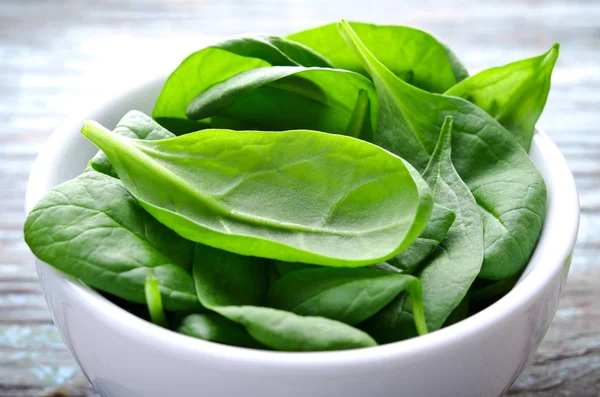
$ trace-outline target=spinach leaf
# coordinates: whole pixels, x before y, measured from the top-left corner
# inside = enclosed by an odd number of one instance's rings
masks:
[[[154,141],[133,140],[116,135],[94,122],[86,122],[81,132],[105,152],[125,185],[150,214],[185,238],[244,255],[330,266],[363,266],[384,260],[401,252],[420,235],[430,215],[432,205],[431,192],[419,174],[405,161],[376,146],[354,138],[311,131],[264,132],[254,131],[205,130],[166,140]]]
[[[154,275],[158,281],[164,307],[168,310],[197,310],[201,307],[196,297],[192,278],[188,271],[191,267],[194,245],[158,222],[137,203],[119,180],[96,172],[87,172],[54,188],[44,196],[27,217],[24,228],[25,240],[35,255],[43,261],[70,275],[80,279],[90,286],[136,303],[146,303],[144,288],[148,275]]]
[[[133,110],[127,113],[119,122],[113,131],[113,133],[126,137],[149,140],[157,140],[170,138],[176,136],[164,128],[150,117],[141,112]],[[105,154],[101,150],[89,161],[89,166],[94,170],[118,178],[117,174]]]
[[[220,314],[244,326],[252,337],[262,343],[274,349],[284,351],[322,351],[343,350],[376,346],[377,344],[369,335],[357,329],[343,323],[321,317],[299,316],[289,312],[265,307],[251,306],[227,306],[216,309]]]
[[[163,327],[167,327],[167,322],[163,307],[160,289],[158,280],[152,275],[148,275],[146,279],[145,288],[145,296],[147,304],[149,314],[151,321],[155,324]]]
[[[423,289],[423,300],[428,326],[433,330],[440,328],[446,319],[462,300],[481,269],[483,258],[483,225],[480,211],[469,189],[460,178],[452,163],[452,117],[447,117],[443,125],[438,142],[430,161],[423,175],[433,190],[434,200],[446,206],[456,213],[456,219],[435,253],[427,259],[419,275]]]
[[[201,301],[206,303],[206,307],[211,308],[217,306],[239,305],[243,304],[252,305],[265,305],[267,301],[269,261],[265,259],[239,255],[200,244],[197,243],[194,256],[194,277],[197,295],[202,297]]]
[[[483,215],[485,253],[480,277],[495,279],[510,277],[520,272],[526,264],[539,237],[545,213],[546,189],[544,181],[525,151],[504,127],[478,107],[461,98],[428,93],[411,86],[395,76],[377,60],[363,44],[346,21],[340,24],[340,30],[350,46],[361,58],[372,75],[379,97],[378,122],[374,142],[407,160],[419,170],[424,170],[434,149],[444,118],[449,115],[454,119],[452,150],[452,162],[458,173],[471,191]]]
[[[442,93],[469,75],[467,71],[450,49],[426,32],[405,26],[380,26],[366,23],[350,22],[351,26],[366,45],[381,62],[397,76],[415,86],[428,91]],[[288,38],[305,44],[323,55],[330,60],[334,67],[354,71],[369,76],[358,57],[346,46],[337,29],[336,23],[326,25],[289,35]]]
[[[384,344],[391,343],[415,337],[419,335],[415,325],[415,321],[407,298],[407,294],[402,293],[378,313],[360,324],[357,327],[370,335],[380,344]]]
[[[208,247],[198,244],[194,262],[194,279],[199,300],[206,307],[243,326],[252,337],[261,343],[276,350],[295,351],[319,351],[349,349],[372,346],[376,344],[374,340],[366,334],[343,323],[320,317],[304,317],[288,312],[265,307],[253,306],[261,303],[263,297],[257,292],[262,289],[263,277],[257,277],[258,272],[254,267],[253,258],[240,256],[232,253]]]
[[[455,213],[447,208],[434,202],[431,216],[427,225],[419,237],[404,251],[395,257],[388,260],[387,263],[399,269],[404,273],[413,273],[417,268],[438,246],[445,237],[454,221],[456,217]]]
[[[192,314],[185,316],[176,329],[177,332],[188,336],[219,343],[235,346],[260,349],[264,349],[265,347],[250,337],[243,327],[215,313],[204,313],[200,314]]]
[[[470,290],[462,300],[452,312],[448,317],[444,323],[443,327],[446,327],[452,325],[461,321],[468,317],[471,299],[471,295]]]
[[[549,51],[539,56],[511,63],[504,66],[487,69],[459,83],[446,92],[446,95],[461,97],[477,105],[492,116],[509,131],[525,149],[529,150],[535,126],[543,110],[550,88],[552,71],[559,55],[559,45],[555,44]]]
[[[473,288],[471,295],[471,299],[475,302],[482,302],[491,300],[496,299],[501,297],[510,291],[515,286],[519,279],[519,275],[497,281],[495,281],[484,287],[480,288]]]
[[[329,268],[300,270],[291,273],[283,277],[271,287],[269,295],[269,303],[272,307],[293,312],[302,315],[320,316],[343,322],[352,325],[356,324],[372,316],[384,307],[402,291],[406,291],[410,294],[412,299],[416,325],[421,334],[427,333],[423,311],[420,283],[418,279],[412,276],[403,274],[391,274],[369,269]]]
[[[318,67],[326,67],[331,66],[327,60],[306,46],[286,39],[272,36],[255,36],[230,39],[213,45],[196,52],[187,57],[169,77],[164,86],[158,98],[151,116],[169,130],[179,135],[205,128],[205,124],[188,120],[185,114],[185,110],[190,101],[200,93],[216,83],[223,81],[239,73],[250,69],[272,65]]]
[[[372,136],[372,131],[375,127],[377,95],[371,82],[362,75],[352,72],[336,69],[279,66],[253,69],[238,74],[201,92],[189,105],[186,112],[189,119],[198,120],[216,115],[241,121],[245,129],[259,128],[266,130],[310,129],[339,134],[345,134],[352,119],[357,102],[364,103],[365,99],[358,95],[365,90],[371,103],[368,123],[360,123],[362,135]]]
[[[311,265],[302,263],[294,262],[275,261],[276,268],[278,272],[281,277],[285,276],[290,273],[301,270],[313,268],[319,268],[319,266]]]

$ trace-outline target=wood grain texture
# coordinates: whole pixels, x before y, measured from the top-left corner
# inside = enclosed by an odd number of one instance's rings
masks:
[[[39,1],[5,0],[0,1],[0,397],[51,396],[90,396],[94,395],[58,336],[41,295],[32,256],[22,239],[23,201],[29,169],[48,135],[73,108],[97,101],[118,88],[172,69],[189,53],[224,36],[251,32],[286,33],[342,18],[383,23],[408,24],[431,31],[452,47],[472,72],[544,52],[553,42],[561,42],[561,52],[547,106],[540,123],[559,145],[575,175],[580,194],[582,213],[580,235],[568,284],[555,319],[537,355],[508,394],[514,397],[598,397],[600,386],[600,179],[600,4],[593,0],[566,1],[464,0],[450,2],[382,0],[361,1],[275,0],[82,1],[72,0]]]

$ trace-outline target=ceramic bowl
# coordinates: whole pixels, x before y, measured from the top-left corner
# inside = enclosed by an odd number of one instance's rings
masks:
[[[38,260],[38,271],[47,302],[59,331],[73,356],[100,395],[114,397],[195,397],[199,396],[224,397],[244,396],[251,397],[384,397],[399,396],[422,397],[498,397],[509,387],[526,365],[540,343],[555,313],[566,279],[578,229],[579,207],[574,180],[561,153],[546,134],[538,130],[534,137],[530,155],[545,179],[548,189],[548,209],[541,238],[524,274],[514,289],[492,306],[461,322],[431,334],[400,342],[371,348],[336,352],[295,353],[262,351],[227,346],[192,338],[161,328],[136,317],[115,305],[78,281]],[[160,78],[123,93],[88,112],[80,112],[64,122],[51,136],[36,160],[29,181],[26,200],[26,212],[52,187],[81,173],[97,149],[79,133],[83,119],[94,119],[111,128],[128,110],[137,109],[149,114],[165,78]]]

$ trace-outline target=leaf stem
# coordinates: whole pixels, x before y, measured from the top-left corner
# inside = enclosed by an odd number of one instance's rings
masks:
[[[368,94],[366,90],[361,89],[358,94],[356,102],[345,132],[345,135],[354,137],[359,138],[363,129],[364,122],[366,114],[369,109],[369,99]]]
[[[146,279],[145,286],[144,290],[148,309],[151,321],[155,324],[167,328],[168,325],[165,314],[163,308],[162,299],[159,287],[159,283],[154,275],[148,275]]]
[[[415,324],[417,330],[419,335],[424,335],[428,333],[428,328],[426,323],[423,302],[421,282],[416,278],[413,282],[411,282],[407,288],[407,291],[411,298],[412,311]]]

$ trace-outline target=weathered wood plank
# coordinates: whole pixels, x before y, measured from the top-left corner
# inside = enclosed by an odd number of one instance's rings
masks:
[[[565,1],[507,0],[445,2],[426,0],[410,4],[389,0],[373,4],[336,0],[324,3],[316,0],[188,1],[151,2],[136,0],[25,2],[21,0],[3,0],[0,13],[0,396],[20,397],[48,395],[92,396],[92,391],[61,342],[44,305],[31,254],[22,240],[23,202],[28,171],[50,132],[74,108],[97,100],[124,86],[173,69],[187,54],[224,36],[252,32],[281,34],[339,19],[369,20],[380,23],[405,23],[431,31],[451,46],[472,72],[541,53],[556,41],[561,42],[561,55],[553,79],[553,88],[540,123],[560,147],[576,177],[582,208],[580,236],[567,288],[556,317],[535,359],[513,387],[509,395],[525,397],[597,397],[600,389],[600,290],[597,286],[600,275],[600,114],[600,6],[596,0]]]

